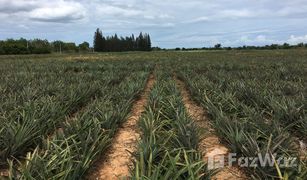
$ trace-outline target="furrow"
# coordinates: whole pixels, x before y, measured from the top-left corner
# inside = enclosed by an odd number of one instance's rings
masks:
[[[191,97],[184,83],[175,76],[175,79],[177,86],[181,92],[182,97],[187,111],[190,116],[194,121],[199,128],[208,132],[206,133],[202,133],[200,142],[198,147],[200,152],[202,152],[203,159],[208,165],[218,169],[218,172],[211,179],[221,180],[226,179],[230,180],[231,179],[235,180],[240,179],[247,179],[243,172],[239,168],[232,166],[231,167],[227,166],[227,162],[224,161],[225,166],[218,168],[220,164],[220,159],[224,157],[228,157],[229,149],[221,143],[213,128],[208,119],[206,111],[201,107],[194,102]],[[210,157],[214,161],[208,161]]]
[[[145,109],[148,100],[147,99],[150,92],[154,84],[155,80],[153,74],[151,74],[147,82],[144,90],[140,97],[133,105],[131,110],[131,114],[128,118],[118,130],[113,140],[113,143],[105,154],[107,155],[102,157],[95,162],[86,179],[92,180],[103,179],[114,179],[123,178],[129,176],[129,171],[133,166],[133,157],[132,153],[136,151],[137,147],[137,143],[140,137],[140,133],[137,128],[137,123],[140,118],[142,113]]]

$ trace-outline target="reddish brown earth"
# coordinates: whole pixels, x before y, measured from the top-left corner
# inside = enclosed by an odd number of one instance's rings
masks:
[[[94,164],[93,169],[90,170],[88,175],[86,179],[93,180],[97,180],[104,179],[102,180],[117,179],[126,178],[130,176],[129,169],[133,167],[133,157],[131,153],[137,151],[137,143],[140,137],[140,133],[137,127],[137,123],[140,118],[142,113],[145,109],[147,103],[147,99],[151,89],[154,84],[154,76],[150,75],[145,88],[139,99],[134,104],[131,111],[131,114],[128,118],[118,130],[114,138],[113,143],[109,149],[105,154],[105,156],[100,158]]]
[[[208,163],[208,157],[214,158],[214,162],[219,162],[218,160],[223,156],[228,156],[229,151],[224,145],[220,143],[220,141],[210,123],[207,117],[206,111],[201,107],[194,102],[191,97],[184,83],[180,80],[175,77],[176,82],[177,86],[181,92],[185,106],[187,111],[190,116],[201,130],[207,131],[207,133],[202,133],[200,138],[199,149],[203,154],[203,160]],[[220,180],[226,180],[224,179],[230,180],[247,179],[242,171],[236,167],[229,167],[225,166],[224,168],[219,168],[217,173],[211,179]]]

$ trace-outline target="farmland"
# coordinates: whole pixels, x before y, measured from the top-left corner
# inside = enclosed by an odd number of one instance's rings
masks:
[[[306,99],[307,93],[307,51],[302,49],[293,50],[229,51],[177,51],[104,53],[90,54],[68,54],[0,56],[0,175],[6,179],[111,179],[127,177],[134,179],[226,179],[307,179],[306,151],[307,133]],[[208,157],[213,154],[217,156],[227,156],[235,152],[237,157],[255,157],[262,155],[274,159],[271,166],[241,166],[237,160],[232,167],[228,166],[213,169],[209,168]],[[294,166],[284,166],[276,162],[280,158],[296,158]]]

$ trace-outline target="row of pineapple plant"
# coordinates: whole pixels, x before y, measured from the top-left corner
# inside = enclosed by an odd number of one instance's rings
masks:
[[[256,179],[289,178],[303,179],[307,177],[307,170],[306,163],[299,154],[299,150],[297,138],[304,140],[306,136],[306,104],[304,101],[306,88],[303,85],[303,71],[300,70],[297,64],[288,65],[271,62],[260,62],[254,63],[241,61],[237,62],[220,61],[216,64],[208,61],[202,61],[195,66],[193,63],[188,63],[182,66],[178,70],[179,78],[185,81],[188,86],[194,100],[207,109],[213,124],[218,134],[231,151],[245,157],[256,157],[259,153],[263,155],[268,154],[276,154],[276,157],[298,157],[297,166],[291,167],[282,167],[278,165],[262,167],[261,166],[246,168],[245,169],[251,177]],[[296,68],[295,73],[290,68]],[[277,69],[271,68],[276,66]]]
[[[9,165],[11,178],[26,179],[72,179],[81,178],[85,173],[97,156],[107,148],[115,132],[117,127],[127,116],[134,100],[145,85],[150,70],[152,66],[150,64],[144,67],[132,62],[118,63],[120,62],[74,62],[70,63],[64,62],[62,67],[58,65],[58,73],[64,75],[62,79],[54,73],[46,76],[50,78],[41,82],[46,82],[45,86],[41,85],[38,87],[47,89],[57,85],[49,83],[54,81],[59,82],[64,81],[68,81],[73,78],[77,80],[77,84],[71,81],[58,92],[53,90],[53,92],[60,95],[64,94],[63,91],[69,91],[73,98],[68,99],[64,97],[54,98],[51,105],[44,101],[40,101],[36,107],[32,107],[32,111],[28,110],[22,106],[18,108],[27,110],[22,113],[28,117],[20,121],[3,117],[4,121],[7,126],[17,126],[21,137],[18,139],[12,134],[12,139],[15,138],[11,144],[14,147],[20,144],[20,149],[15,149],[16,154],[12,153],[1,157],[3,159],[2,164]],[[83,97],[81,92],[93,92],[92,97],[87,96],[81,110],[76,102],[71,104],[68,108],[67,101],[74,102]],[[5,148],[10,149],[4,144],[3,149],[1,146],[1,152],[5,152]],[[34,103],[33,98],[23,104]],[[41,106],[45,111],[41,111],[41,116],[37,115],[40,110]],[[7,133],[0,137],[11,138]],[[44,73],[35,71],[29,73],[35,74]],[[12,111],[11,117],[16,117],[15,112]],[[1,129],[1,133],[7,131],[6,129]],[[127,64],[131,64],[130,69],[127,68]],[[70,90],[68,86],[76,86]],[[70,112],[74,112],[74,115],[70,117]],[[56,131],[61,127],[62,131]],[[8,141],[8,138],[0,142]],[[20,95],[20,91],[15,94]],[[72,108],[76,110],[66,110]],[[66,105],[59,106],[61,103]],[[47,119],[45,115],[49,115]],[[54,113],[47,113],[50,111]]]
[[[155,74],[156,78],[156,82],[148,98],[148,104],[144,113],[139,121],[139,129],[141,134],[141,139],[138,144],[138,149],[135,154],[135,167],[131,170],[132,178],[130,179],[209,179],[212,173],[207,170],[206,165],[202,159],[201,152],[198,151],[199,136],[200,130],[186,112],[180,93],[170,72],[169,69],[160,67]]]

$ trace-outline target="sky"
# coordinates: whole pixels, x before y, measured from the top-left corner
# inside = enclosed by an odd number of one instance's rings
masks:
[[[80,43],[86,41],[92,44],[94,32],[96,28],[100,28],[104,35],[118,34],[124,36],[141,32],[146,32],[151,35],[152,45],[164,48],[185,47],[211,47],[220,42],[223,46],[262,45],[276,43],[281,44],[285,42],[292,44],[303,42],[307,43],[307,0],[186,0],[0,0],[0,39],[15,38],[23,37],[29,39],[37,38],[46,39],[50,41],[57,40]]]

